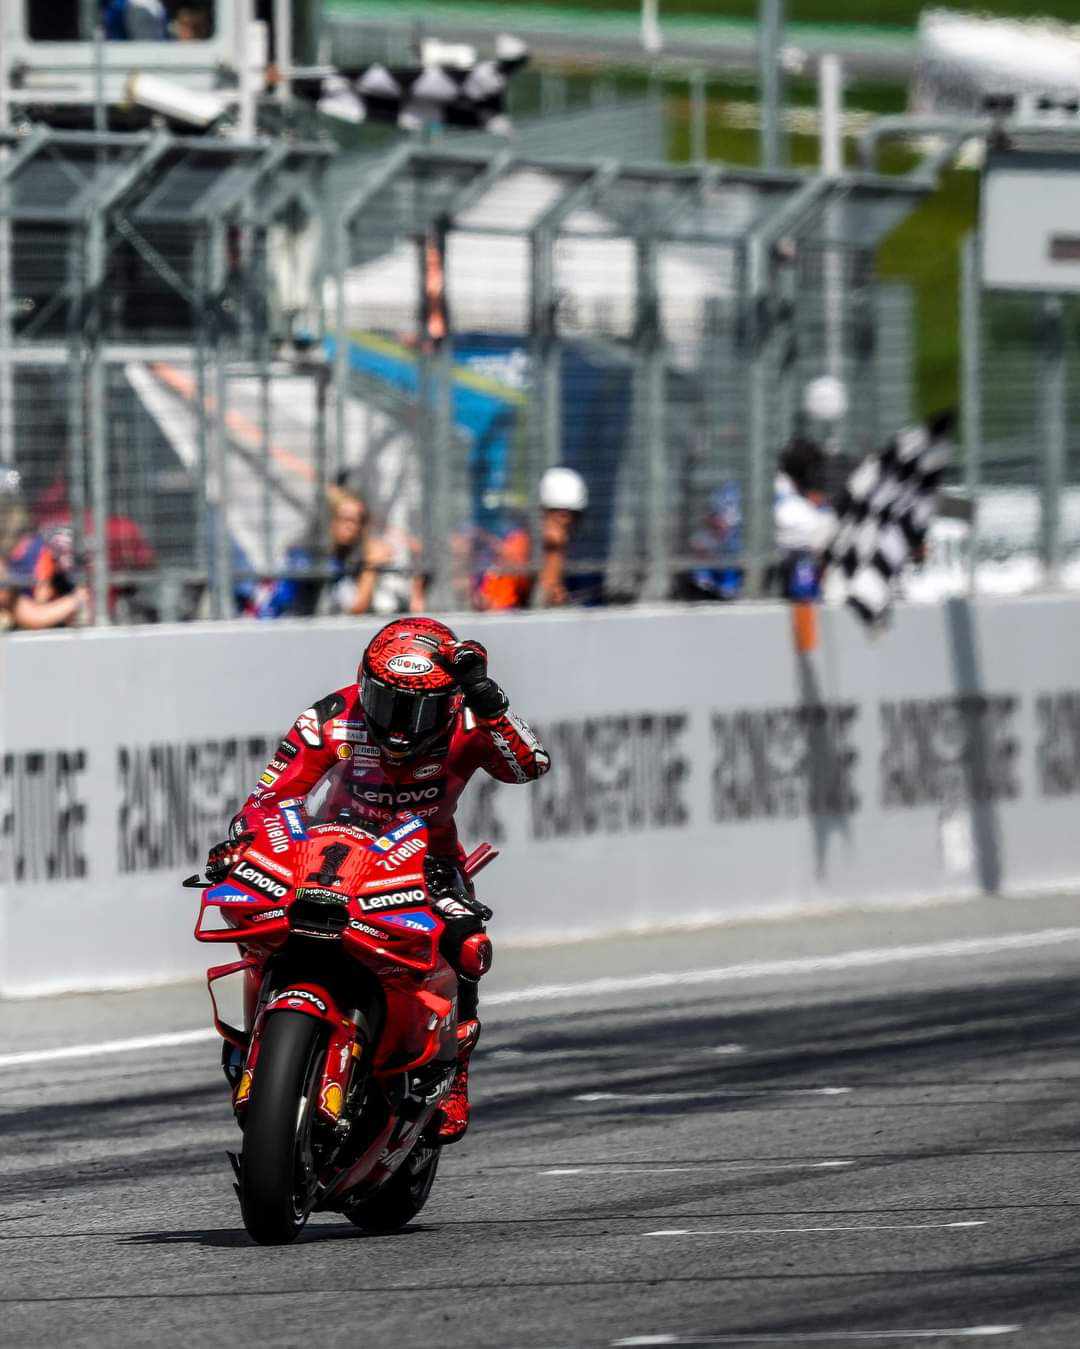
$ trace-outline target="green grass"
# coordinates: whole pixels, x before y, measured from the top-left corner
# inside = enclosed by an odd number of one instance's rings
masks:
[[[916,315],[916,379],[918,407],[924,414],[957,403],[959,388],[959,252],[961,240],[976,225],[978,174],[965,170],[956,170],[943,174],[939,190],[928,197],[882,244],[877,257],[880,276],[906,282],[913,287]],[[710,159],[751,166],[760,162],[757,132],[734,128],[725,123],[723,102],[713,101],[707,123],[707,151]],[[690,109],[684,97],[668,98],[669,154],[674,161],[690,159]],[[811,167],[818,162],[819,148],[815,136],[791,135],[788,139],[789,158],[796,167]],[[892,111],[902,104],[902,90],[877,85],[874,106],[868,107],[869,99],[851,97],[848,105],[878,112]],[[913,166],[914,158],[900,149],[887,153],[882,167],[888,172],[902,172]],[[729,86],[728,95],[744,101],[753,94],[747,87]],[[810,102],[799,89],[793,90],[793,102]],[[854,144],[847,142],[848,162],[854,162]]]
[[[913,27],[925,5],[921,0],[875,0],[872,6],[862,0],[788,0],[787,17],[790,22],[887,25]],[[1069,22],[1077,22],[1077,7],[1071,0],[1055,0],[1051,4],[1040,0],[980,0],[970,8],[982,14],[1003,17],[1056,17]],[[755,19],[759,10],[756,0],[660,0],[661,24],[665,15]],[[634,14],[640,11],[638,0],[500,0],[499,9],[512,10],[517,4],[557,8]],[[439,9],[439,0],[431,0],[432,11]]]

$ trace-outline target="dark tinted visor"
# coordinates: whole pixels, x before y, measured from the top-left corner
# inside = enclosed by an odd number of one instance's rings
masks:
[[[407,692],[393,688],[365,674],[362,679],[360,689],[361,704],[368,720],[375,731],[384,735],[396,733],[418,738],[439,729],[449,720],[452,690]]]

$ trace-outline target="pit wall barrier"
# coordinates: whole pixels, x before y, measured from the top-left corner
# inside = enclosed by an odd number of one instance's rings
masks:
[[[1034,598],[900,608],[890,629],[872,638],[847,611],[822,612],[819,648],[808,656],[795,652],[788,609],[771,605],[461,619],[458,629],[488,644],[493,672],[548,745],[554,769],[536,785],[503,787],[481,776],[465,792],[459,817],[465,843],[488,839],[505,851],[481,880],[480,893],[496,910],[495,943],[671,927],[817,908],[902,903],[988,891],[1014,895],[1080,881],[1080,599]],[[258,776],[280,734],[313,700],[348,681],[374,622],[324,622],[168,627],[13,636],[0,643],[2,777],[0,789],[0,995],[130,986],[200,974],[209,961],[191,937],[197,898],[178,884],[199,865]]]

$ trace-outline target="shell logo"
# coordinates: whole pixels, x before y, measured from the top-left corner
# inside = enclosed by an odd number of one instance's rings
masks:
[[[336,1120],[340,1117],[343,1106],[343,1091],[339,1084],[332,1082],[325,1087],[322,1093],[321,1104],[326,1113]]]
[[[239,1105],[247,1102],[251,1093],[253,1077],[252,1072],[248,1069],[244,1069],[237,1087],[234,1099],[234,1105]]]
[[[347,743],[339,744],[336,752],[339,759],[345,760],[350,758],[353,752],[351,744]]]

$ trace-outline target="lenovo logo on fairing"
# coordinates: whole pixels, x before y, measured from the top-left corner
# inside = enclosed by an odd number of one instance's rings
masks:
[[[422,889],[417,888],[369,896],[362,896],[357,900],[363,912],[374,912],[388,908],[423,904],[426,900],[426,892]]]
[[[289,887],[260,869],[246,862],[242,862],[232,871],[232,877],[257,890],[263,891],[277,899],[283,899],[288,892]]]

